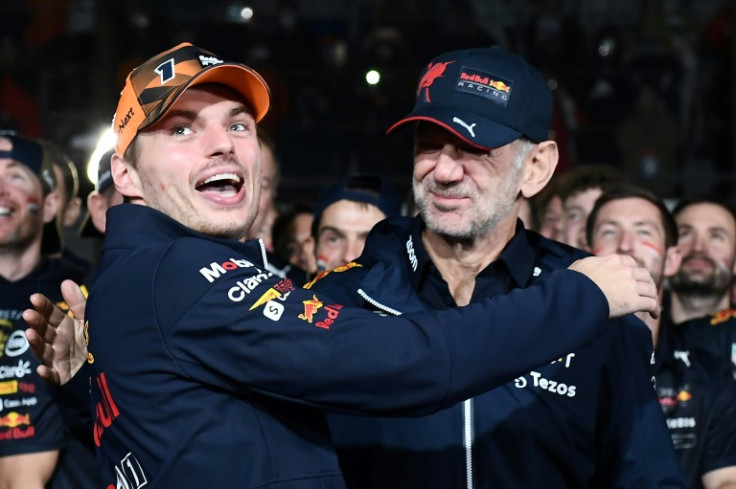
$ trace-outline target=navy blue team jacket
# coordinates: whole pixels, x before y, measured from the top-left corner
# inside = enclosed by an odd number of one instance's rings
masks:
[[[137,488],[323,488],[344,486],[322,409],[353,413],[426,414],[503,383],[579,345],[594,335],[609,312],[605,297],[592,281],[576,272],[566,270],[553,273],[538,286],[464,308],[385,318],[360,308],[351,308],[314,291],[294,287],[289,279],[277,279],[266,271],[262,243],[212,238],[192,231],[152,208],[125,203],[108,210],[108,229],[102,254],[101,271],[87,305],[95,443],[105,486]],[[528,322],[529,336],[514,335],[514,323]],[[579,304],[587,305],[572,318],[568,313]]]
[[[93,446],[86,436],[77,436],[64,421],[49,389],[35,371],[39,363],[32,351],[24,333],[27,325],[22,318],[22,312],[31,306],[29,298],[32,293],[42,293],[54,301],[61,300],[60,283],[66,279],[80,281],[84,273],[65,260],[59,259],[43,258],[31,273],[19,280],[10,282],[0,276],[0,456],[7,456],[58,449],[61,453],[48,488],[53,489],[86,489],[99,487]]]
[[[689,489],[703,489],[702,476],[707,472],[736,465],[736,383],[731,375],[731,368],[720,358],[692,345],[685,337],[683,329],[673,323],[666,316],[661,323],[659,339],[655,354],[656,391],[687,480]]]
[[[651,334],[642,322],[634,317],[604,322],[604,332],[585,345],[569,350],[552,362],[541,362],[507,384],[429,416],[417,418],[363,418],[328,414],[328,419],[348,487],[381,489],[414,487],[431,488],[665,488],[684,487],[681,473],[652,384],[651,355]],[[449,307],[454,302],[421,242],[422,222],[418,219],[399,218],[376,225],[358,262],[362,265],[340,273],[330,273],[311,285],[311,289],[333,295],[344,304],[361,305],[394,314]],[[508,289],[529,287],[583,256],[582,252],[523,230],[519,223],[515,236],[498,259],[479,275],[471,302],[483,300],[487,293],[505,293]],[[585,314],[590,304],[583,297],[572,307],[559,303],[547,323],[552,332]],[[522,316],[509,325],[515,336],[527,338],[527,351],[533,351],[542,341],[528,329],[531,323]],[[522,312],[534,314],[537,306],[529,303]],[[495,328],[499,324],[486,322],[481,327]]]

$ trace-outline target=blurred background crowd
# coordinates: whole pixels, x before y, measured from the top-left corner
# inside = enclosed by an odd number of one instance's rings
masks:
[[[377,172],[400,191],[408,190],[410,167],[410,134],[387,137],[384,130],[410,110],[418,72],[435,54],[453,49],[499,44],[528,58],[548,79],[557,99],[553,131],[562,151],[558,174],[576,166],[608,163],[667,199],[711,192],[727,197],[734,183],[736,89],[733,82],[734,55],[733,2],[720,0],[510,0],[415,0],[397,1],[375,0],[116,0],[3,0],[0,4],[0,128],[50,140],[67,152],[79,168],[81,197],[94,187],[86,176],[86,165],[103,130],[109,126],[124,76],[142,60],[184,39],[231,59],[251,65],[268,79],[275,104],[262,127],[275,142],[281,166],[278,201],[313,200],[321,188],[348,173]]]

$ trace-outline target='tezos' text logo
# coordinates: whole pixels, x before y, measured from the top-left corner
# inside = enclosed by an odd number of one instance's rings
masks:
[[[515,387],[522,389],[528,386],[541,389],[561,396],[575,397],[576,393],[576,386],[567,384],[543,377],[539,372],[532,371],[528,374],[532,377],[531,386],[524,376],[514,379]]]
[[[200,274],[206,278],[210,284],[213,282],[228,271],[237,269],[238,268],[247,268],[255,266],[252,263],[244,259],[240,259],[230,258],[230,260],[219,264],[213,261],[208,268],[204,267],[199,270]]]
[[[105,429],[109,427],[112,423],[120,414],[119,410],[114,401],[108,387],[104,371],[95,379],[100,393],[101,400],[96,403],[95,408],[94,437],[95,445],[100,448],[101,437]]]

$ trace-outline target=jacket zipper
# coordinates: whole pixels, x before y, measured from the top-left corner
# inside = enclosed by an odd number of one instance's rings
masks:
[[[473,489],[473,447],[474,437],[473,414],[473,399],[471,398],[463,401],[463,416],[464,430],[463,434],[464,438],[465,457],[466,469],[466,485],[467,489]]]
[[[473,447],[474,437],[473,414],[473,398],[463,401],[463,440],[465,453],[466,475],[466,489],[473,489]],[[366,301],[378,309],[395,316],[400,316],[402,312],[378,302],[361,289],[358,289],[358,294]]]

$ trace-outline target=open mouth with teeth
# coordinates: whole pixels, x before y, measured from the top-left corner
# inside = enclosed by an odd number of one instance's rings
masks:
[[[200,192],[213,192],[223,196],[233,196],[239,193],[243,185],[242,180],[236,173],[221,173],[219,174],[213,175],[200,182],[196,186],[196,190]]]
[[[4,206],[0,207],[0,218],[10,216],[12,212],[12,211],[9,207],[5,207]]]

